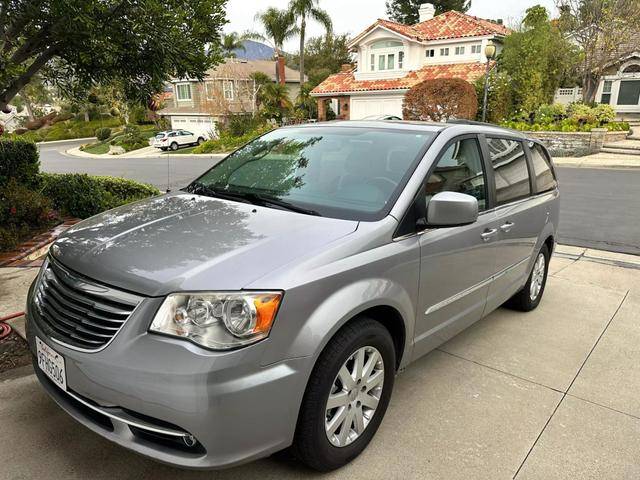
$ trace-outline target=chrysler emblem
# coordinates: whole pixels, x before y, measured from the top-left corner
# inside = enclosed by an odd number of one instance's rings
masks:
[[[60,248],[58,245],[54,244],[53,244],[50,249],[52,256],[57,257],[60,253]]]

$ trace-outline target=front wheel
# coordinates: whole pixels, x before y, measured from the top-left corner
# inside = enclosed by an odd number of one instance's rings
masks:
[[[197,145],[201,145],[205,141],[203,137],[199,137],[197,140]]]
[[[375,434],[385,414],[393,387],[395,375],[395,351],[393,341],[387,329],[377,321],[362,316],[341,329],[324,349],[312,372],[302,404],[293,446],[294,453],[304,464],[318,471],[328,471],[341,467],[355,458],[364,450]]]
[[[171,143],[170,148],[172,151],[176,151],[178,148],[178,144],[176,142],[172,142],[174,143]]]
[[[540,302],[543,295],[546,284],[550,257],[550,253],[548,248],[545,244],[538,253],[531,273],[524,287],[510,299],[507,301],[506,306],[521,311],[530,311],[536,308]]]

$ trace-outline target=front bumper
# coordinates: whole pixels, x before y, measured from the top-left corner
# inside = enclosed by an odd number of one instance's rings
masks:
[[[111,344],[99,353],[85,353],[67,348],[49,340],[34,320],[35,309],[27,308],[27,335],[30,348],[34,353],[36,335],[65,357],[68,393],[55,386],[36,366],[38,377],[45,389],[59,405],[77,420],[92,430],[124,447],[166,463],[189,468],[224,468],[266,456],[290,445],[293,439],[299,408],[312,364],[311,357],[291,359],[263,366],[262,361],[269,339],[239,350],[224,352],[207,351],[187,342],[145,332],[161,299],[146,299],[131,316]]]

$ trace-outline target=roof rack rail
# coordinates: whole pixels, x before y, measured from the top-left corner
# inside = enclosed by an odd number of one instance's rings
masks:
[[[521,136],[525,136],[523,132],[513,129],[494,124],[491,123],[472,120],[462,119],[449,119],[446,123],[465,125],[473,125],[491,127],[500,129],[519,134]]]

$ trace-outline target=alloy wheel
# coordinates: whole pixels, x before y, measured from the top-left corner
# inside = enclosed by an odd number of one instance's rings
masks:
[[[374,415],[381,397],[384,381],[384,362],[381,354],[375,347],[366,346],[360,348],[350,355],[343,364],[334,380],[326,402],[325,421],[325,430],[327,437],[334,447],[345,447],[359,438],[367,427]]]
[[[544,282],[545,272],[545,267],[546,261],[545,257],[543,253],[539,253],[534,266],[531,279],[530,288],[530,299],[532,302],[536,300],[542,290],[542,286]]]

